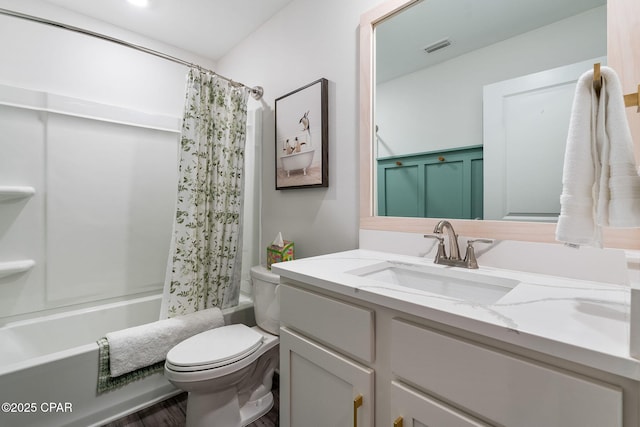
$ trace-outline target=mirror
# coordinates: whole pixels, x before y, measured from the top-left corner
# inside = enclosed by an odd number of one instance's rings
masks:
[[[360,28],[361,164],[361,229],[401,231],[422,233],[431,231],[437,220],[428,218],[393,216],[377,216],[378,204],[376,188],[381,178],[376,175],[377,157],[388,157],[401,154],[428,153],[449,149],[444,143],[456,143],[452,148],[483,146],[482,104],[484,87],[523,76],[566,66],[568,62],[560,63],[561,56],[568,56],[570,65],[602,55],[607,30],[602,28],[602,17],[606,7],[599,1],[578,1],[587,9],[577,14],[586,14],[600,8],[598,49],[576,54],[548,54],[551,45],[564,45],[559,36],[545,42],[538,41],[529,34],[521,35],[523,29],[527,34],[564,19],[577,15],[567,8],[569,0],[545,2],[530,0],[532,9],[524,12],[525,20],[533,22],[532,13],[544,9],[541,20],[531,28],[506,14],[523,10],[522,1],[515,7],[508,1],[501,6],[500,13],[487,9],[498,0],[480,2],[443,0],[390,0],[362,15]],[[530,216],[519,218],[499,218],[513,220],[456,220],[456,229],[460,235],[555,243],[555,224],[540,222]],[[438,30],[427,37],[399,35],[400,42],[388,40],[391,47],[385,47],[387,39],[379,39],[387,26],[392,27],[397,18],[404,29],[410,29],[415,12],[426,6],[428,18],[418,18],[419,27]],[[382,94],[382,86],[403,78],[410,90],[392,108],[381,104],[387,96]],[[465,37],[455,35],[452,23],[461,22],[461,28],[470,29],[466,18],[479,18],[480,29],[490,29],[489,37],[474,35]],[[607,229],[605,233],[605,245],[612,247],[635,247],[632,238],[622,230]],[[446,61],[429,63],[422,52],[425,46],[450,38],[451,45],[434,53]],[[496,52],[482,57],[497,44],[512,44],[514,39],[528,38],[528,43],[512,51],[512,55]],[[445,127],[430,124],[427,134],[425,121],[437,113],[425,107],[428,101],[437,103],[439,122],[448,123]],[[392,133],[393,127],[409,122],[417,127],[419,136]],[[477,87],[471,90],[466,88],[453,95],[444,93],[443,86],[458,87],[469,80],[478,80]],[[418,148],[405,149],[395,145],[395,140],[418,140]],[[383,114],[383,107],[405,120],[398,125]],[[416,81],[420,74],[436,75],[434,71],[440,71],[440,78],[427,79],[426,83]],[[508,55],[520,58],[515,65],[506,65],[502,62]],[[404,51],[422,56],[416,60],[401,59]],[[497,15],[503,15],[504,30],[497,31]],[[503,183],[486,188],[485,194],[497,191]],[[440,213],[432,216],[438,218],[455,218],[455,216]],[[564,16],[550,18],[551,12],[564,11]],[[474,57],[477,62],[472,66],[461,65]],[[458,10],[445,10],[453,3],[458,4]],[[386,60],[384,50],[391,50],[393,55]],[[459,79],[442,84],[444,77]],[[558,200],[559,186],[551,198]],[[537,170],[545,170],[545,166],[539,163]],[[419,117],[409,115],[411,111],[419,113]],[[479,111],[471,115],[469,107]],[[394,196],[402,192],[391,190]]]
[[[534,0],[515,2],[508,0],[425,0],[377,24],[375,30],[375,98],[374,115],[376,130],[374,139],[377,215],[509,220],[555,221],[559,213],[564,149],[577,78],[595,62],[606,62],[606,0]]]

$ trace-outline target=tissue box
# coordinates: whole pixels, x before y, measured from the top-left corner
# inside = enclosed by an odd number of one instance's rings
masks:
[[[271,245],[267,247],[267,267],[270,271],[271,267],[271,264],[279,262],[290,261],[294,259],[294,242],[284,240],[284,246]]]

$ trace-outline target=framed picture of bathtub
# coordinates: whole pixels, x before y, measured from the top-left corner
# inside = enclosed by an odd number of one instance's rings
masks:
[[[328,80],[322,78],[307,85],[280,97],[275,100],[275,150],[276,190],[316,187],[328,187],[328,94]]]

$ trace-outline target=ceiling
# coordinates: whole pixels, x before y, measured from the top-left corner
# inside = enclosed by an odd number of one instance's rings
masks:
[[[604,4],[607,0],[481,0],[426,0],[377,26],[376,33],[377,79],[379,83],[449,59]],[[141,8],[131,5],[125,0],[41,0],[47,3],[61,7],[196,54],[215,62],[293,0],[149,0],[149,7]],[[449,37],[453,45],[432,54],[425,54],[424,46]]]
[[[606,0],[465,0],[429,0],[420,2],[383,22],[376,27],[376,81],[380,83],[453,58],[472,51],[535,29],[606,4]],[[430,54],[424,53],[424,47],[449,37],[451,42],[450,46]]]
[[[76,0],[43,0],[43,1],[148,37],[216,61],[293,0],[150,0],[148,8],[142,8],[131,5],[125,0],[102,0],[98,1]]]

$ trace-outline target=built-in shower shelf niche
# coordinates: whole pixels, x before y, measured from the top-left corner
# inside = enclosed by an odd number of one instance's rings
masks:
[[[33,268],[36,264],[34,260],[17,260],[19,261],[0,262],[0,279],[16,274],[25,272]]]
[[[27,198],[31,197],[35,194],[35,190],[33,187],[25,186],[0,186],[0,202],[17,199]]]

